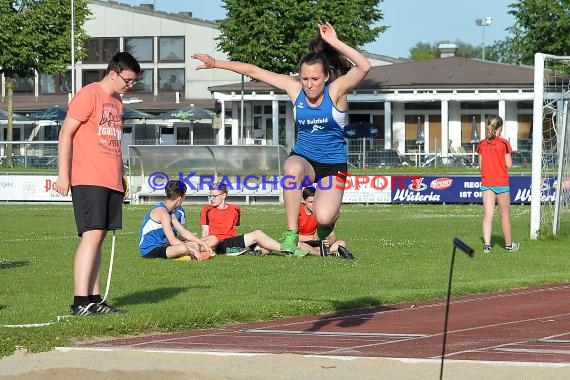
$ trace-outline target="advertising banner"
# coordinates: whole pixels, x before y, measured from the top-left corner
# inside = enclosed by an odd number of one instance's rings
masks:
[[[15,201],[30,202],[34,201],[63,202],[71,202],[71,196],[62,196],[54,190],[54,186],[57,176],[51,175],[9,175],[5,176],[0,176],[0,201]]]
[[[419,176],[415,178],[406,177],[403,186],[393,186],[392,195],[392,203],[482,203],[482,196],[480,186],[480,176]],[[531,191],[531,176],[513,176],[509,178],[510,184],[510,189],[511,203],[516,204],[529,204]],[[543,191],[548,187],[545,185]],[[546,185],[550,181],[545,181]]]
[[[350,175],[346,177],[346,181],[344,185],[344,193],[342,201],[344,203],[391,203],[392,194],[391,191],[391,176],[375,175],[377,176],[357,175]]]

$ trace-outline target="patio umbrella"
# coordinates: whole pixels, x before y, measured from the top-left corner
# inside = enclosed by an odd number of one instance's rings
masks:
[[[362,121],[357,121],[359,122],[354,122],[349,124],[344,127],[344,134],[347,139],[369,138],[373,138],[378,136],[380,132],[378,127],[371,123]]]
[[[195,106],[194,104],[190,104],[190,106],[181,108],[163,113],[157,116],[157,119],[167,120],[184,121],[189,121],[191,125],[190,128],[190,145],[193,145],[193,139],[194,135],[193,126],[194,121],[198,120],[207,119],[212,119],[214,115],[214,112],[208,110],[200,107]]]
[[[0,120],[3,121],[7,121],[8,117],[8,112],[4,110],[0,109]],[[13,113],[13,120],[16,121],[22,121],[26,120],[26,117],[22,115],[15,113]]]
[[[29,120],[42,121],[53,121],[58,124],[65,120],[67,113],[67,109],[59,107],[58,104],[54,106],[38,112],[29,116]]]
[[[419,145],[423,145],[424,143],[424,132],[423,123],[421,119],[422,118],[418,116],[417,120],[417,139],[416,144]]]
[[[473,116],[472,121],[471,135],[471,139],[470,143],[473,144],[475,144],[479,142],[480,141],[476,118],[477,117]]]
[[[188,121],[192,122],[197,120],[208,119],[212,119],[214,115],[214,112],[200,107],[195,106],[194,104],[190,104],[190,106],[181,108],[163,113],[157,116],[158,119],[169,120],[175,120]]]
[[[142,111],[136,110],[131,108],[123,107],[122,118],[124,120],[138,120],[155,119],[156,117],[157,116]]]

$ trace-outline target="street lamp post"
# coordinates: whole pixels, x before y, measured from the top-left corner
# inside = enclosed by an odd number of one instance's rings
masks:
[[[491,25],[492,21],[492,17],[488,16],[487,16],[483,18],[479,18],[475,20],[476,25],[481,26],[482,30],[482,59],[485,60],[485,27]]]

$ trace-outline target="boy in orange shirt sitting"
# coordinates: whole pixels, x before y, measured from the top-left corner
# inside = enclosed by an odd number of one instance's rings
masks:
[[[243,234],[237,235],[236,227],[240,225],[241,209],[238,205],[231,204],[226,201],[228,194],[228,186],[220,183],[215,183],[211,185],[209,194],[210,204],[203,207],[200,216],[200,223],[202,227],[202,239],[213,236],[219,241],[215,249],[218,254],[225,254],[229,256],[238,256],[251,250],[254,255],[266,255],[272,252],[279,252],[281,248],[281,244],[260,230],[256,230]],[[297,249],[294,253],[295,256],[302,257],[309,253],[308,250]]]
[[[313,207],[314,201],[315,188],[311,187],[305,187],[302,193],[303,201],[300,206],[299,210],[298,227],[299,239],[298,248],[309,250],[311,255],[320,256],[326,256],[333,255],[342,257],[344,259],[354,259],[353,255],[346,247],[346,243],[341,240],[337,240],[334,230],[326,239],[320,240],[317,239],[316,234],[318,224],[314,215]]]

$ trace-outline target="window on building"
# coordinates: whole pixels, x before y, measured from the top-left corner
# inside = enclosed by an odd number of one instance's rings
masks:
[[[143,127],[136,127],[133,138],[134,144],[141,145],[149,145],[158,144],[158,137],[159,131],[157,126],[148,125]]]
[[[106,75],[106,70],[101,69],[103,70],[83,70],[82,76],[83,78],[82,86],[85,86],[91,83],[99,81]]]
[[[138,75],[136,84],[132,88],[129,92],[153,92],[153,83],[154,73],[153,69],[142,69]]]
[[[114,55],[120,51],[119,38],[92,38],[87,40],[85,44],[86,54],[87,54],[83,62],[86,63],[108,63]]]
[[[33,93],[34,91],[34,77],[26,78],[21,78],[16,75],[12,76],[14,88],[13,86],[13,91],[19,93]]]
[[[138,37],[136,38],[125,38],[124,41],[125,51],[129,52],[134,57],[140,62],[154,62],[153,51],[154,51],[153,44],[153,37]]]
[[[477,114],[467,114],[461,115],[461,146],[467,150],[472,152],[473,145],[477,145],[481,139],[481,116],[478,112]]]
[[[184,43],[184,37],[159,37],[159,62],[177,62],[184,61],[185,54]]]
[[[54,141],[58,140],[59,135],[59,131],[61,126],[56,124],[51,124],[53,125],[45,125],[44,128],[44,132],[45,140],[50,141]]]
[[[39,83],[40,93],[51,94],[64,94],[71,93],[72,87],[71,75],[71,71],[68,71],[64,73],[52,74],[40,74]]]
[[[421,149],[423,153],[423,147],[424,143],[417,144],[421,142],[421,138],[423,137],[425,143],[425,136],[424,121],[422,116],[418,115],[405,115],[405,148],[406,152],[416,152]],[[423,136],[419,134],[423,132]]]
[[[159,91],[184,91],[185,85],[185,74],[184,69],[159,69],[158,71]]]
[[[179,145],[189,145],[191,141],[190,134],[190,127],[177,127],[176,130],[176,144]]]
[[[442,141],[442,128],[441,115],[429,115],[429,151],[433,153],[441,153],[443,149],[443,145],[446,144],[449,146],[449,141]]]
[[[532,114],[518,114],[518,126],[517,139],[518,137],[517,145],[519,151],[525,150],[532,151],[532,124],[533,118]]]

